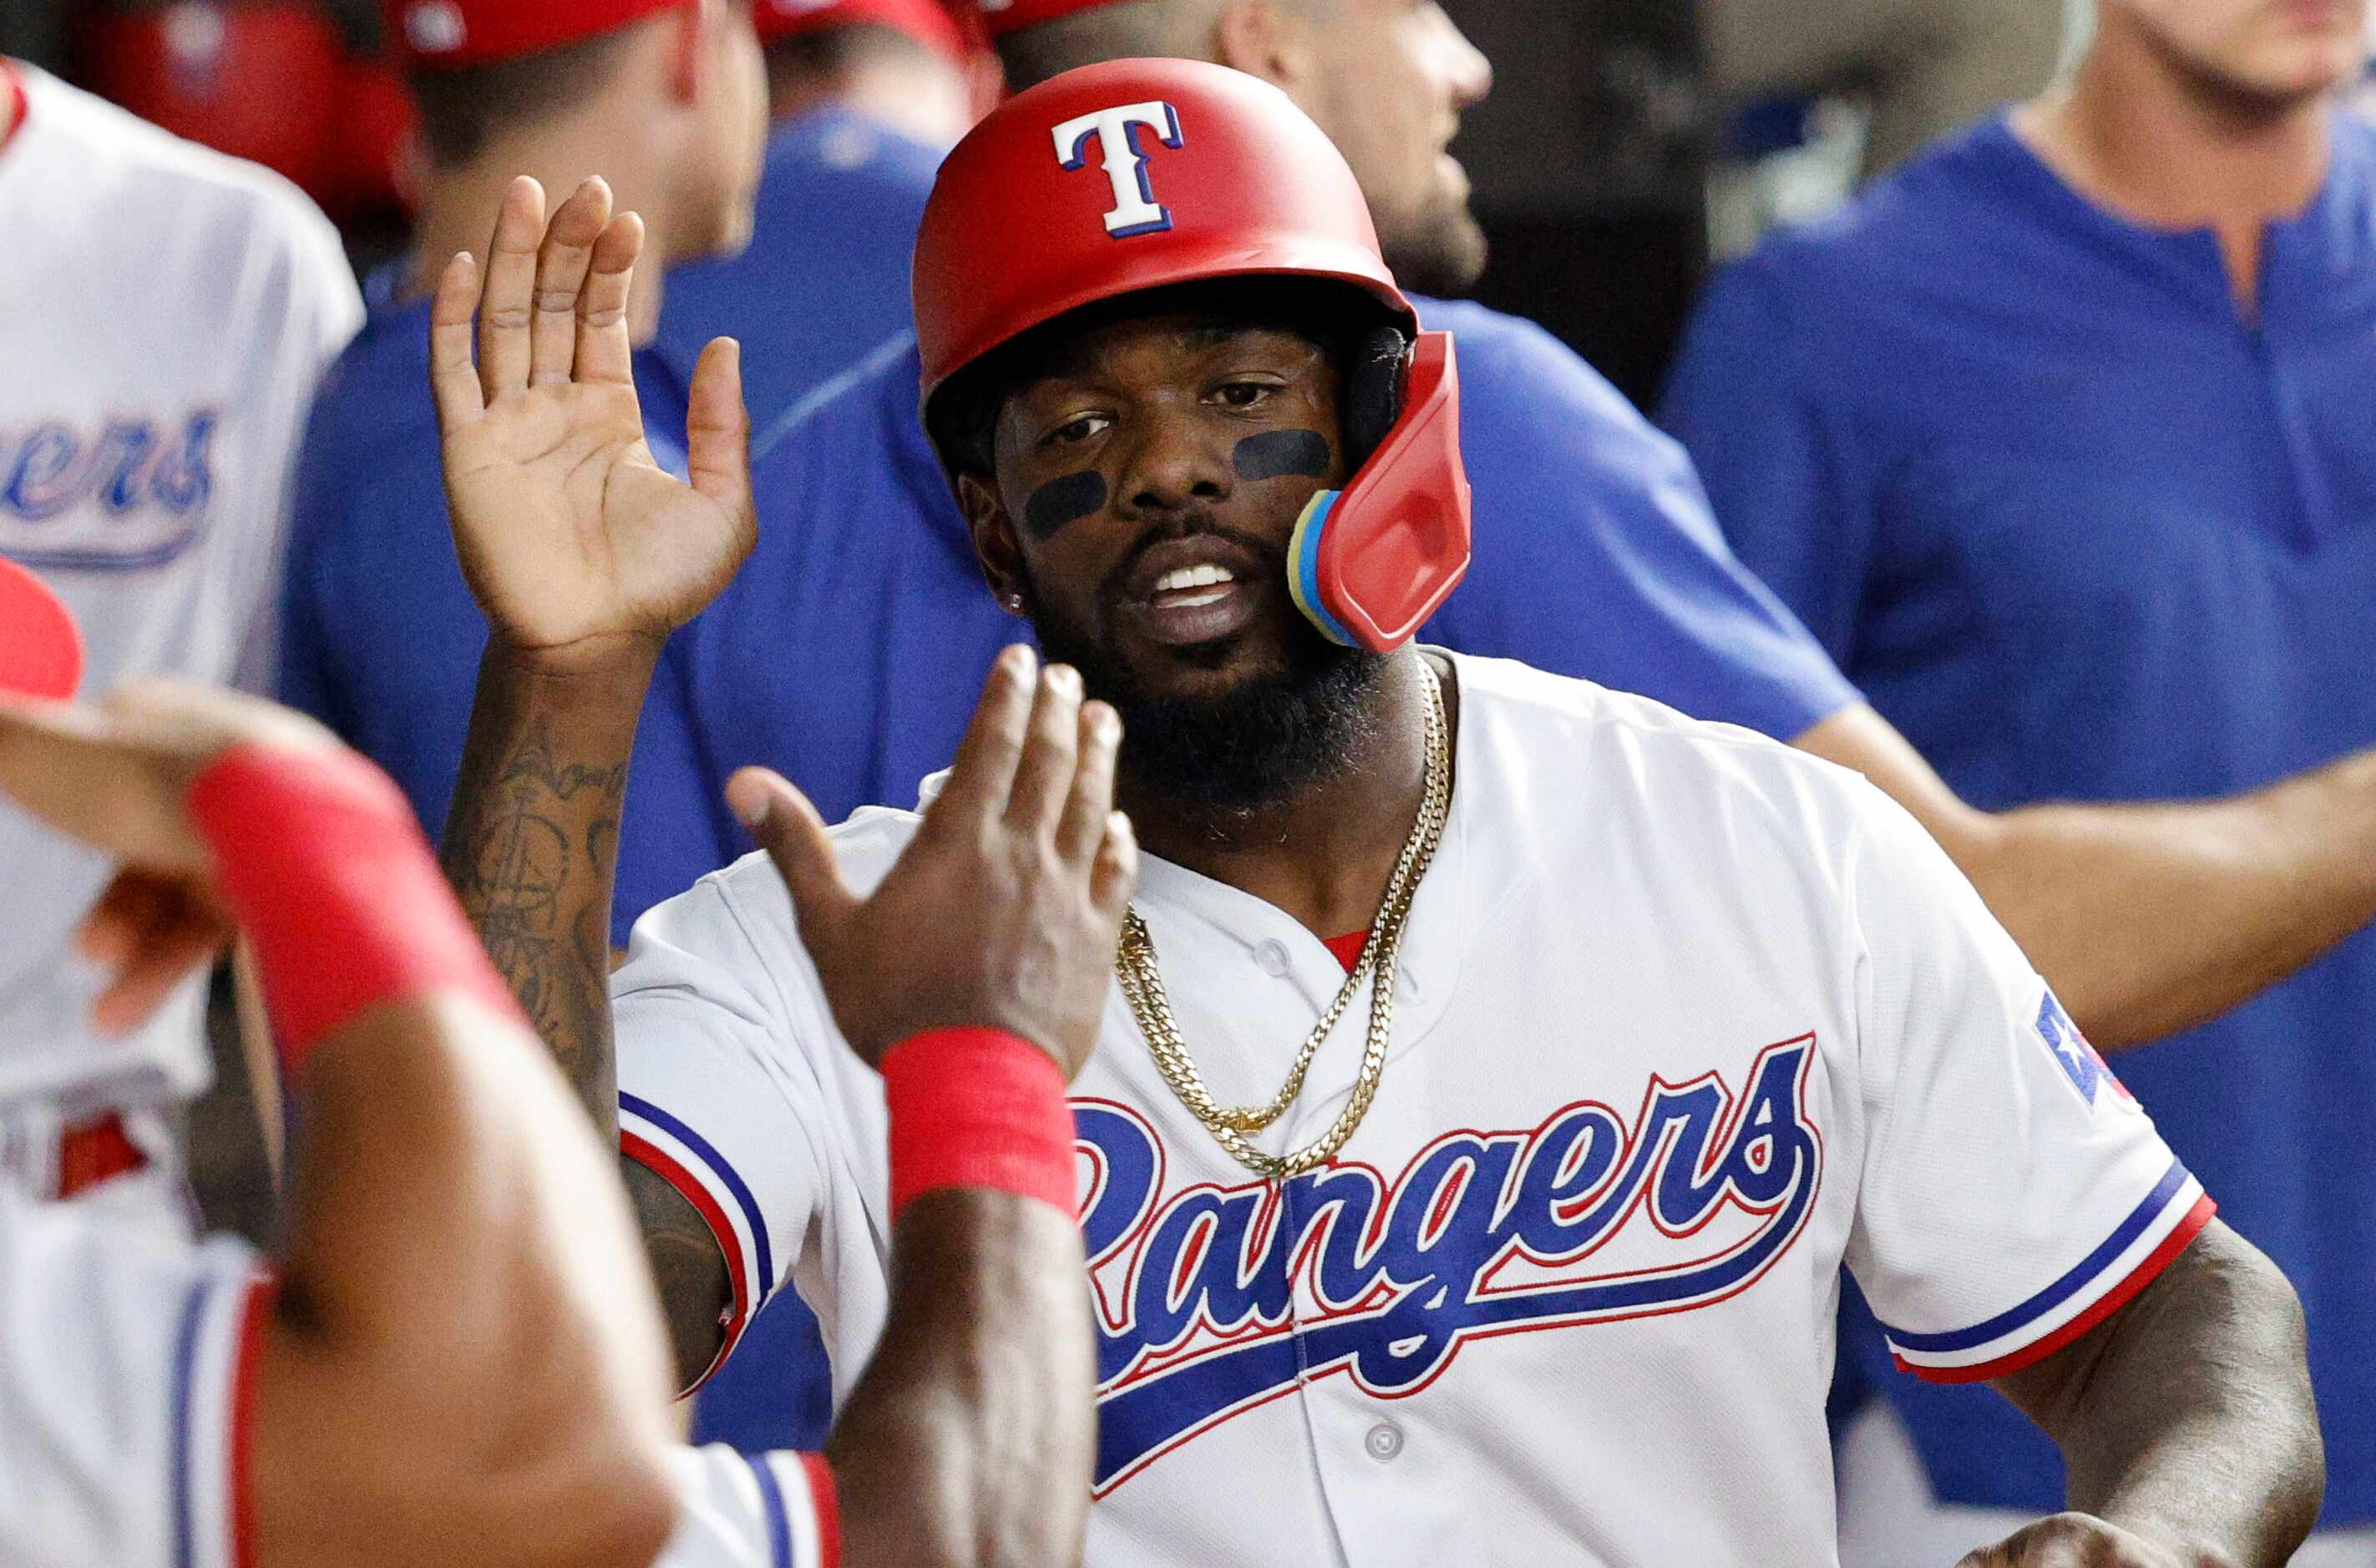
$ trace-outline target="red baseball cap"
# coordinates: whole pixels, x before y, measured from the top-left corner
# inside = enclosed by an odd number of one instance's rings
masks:
[[[647,16],[686,5],[691,0],[381,0],[386,43],[391,54],[416,67],[440,68],[479,65],[529,54],[615,30]]]
[[[0,556],[0,694],[63,701],[75,696],[82,672],[83,652],[79,631],[69,611],[41,578],[14,562]]]
[[[870,25],[890,29],[954,60],[962,60],[968,53],[967,42],[956,20],[939,0],[754,0],[754,22],[762,42],[842,27]]]
[[[1063,16],[1115,3],[1119,0],[955,0],[979,13],[989,33],[994,38],[1023,30]]]

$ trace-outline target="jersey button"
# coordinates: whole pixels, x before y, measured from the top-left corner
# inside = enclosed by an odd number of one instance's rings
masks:
[[[1365,1447],[1372,1457],[1381,1462],[1391,1462],[1400,1454],[1405,1440],[1398,1427],[1393,1423],[1382,1421],[1372,1428],[1366,1435]]]
[[[1274,938],[1260,943],[1255,949],[1255,958],[1258,966],[1266,975],[1276,978],[1284,977],[1289,971],[1289,956],[1284,945]]]

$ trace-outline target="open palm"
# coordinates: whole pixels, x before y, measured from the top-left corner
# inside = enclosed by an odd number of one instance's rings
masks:
[[[659,642],[709,602],[736,571],[755,539],[737,344],[722,338],[705,349],[692,382],[687,430],[690,483],[659,469],[647,447],[633,374],[627,304],[644,229],[633,212],[613,217],[608,185],[589,179],[545,222],[543,189],[526,177],[514,183],[499,214],[483,278],[469,255],[456,255],[440,279],[432,312],[432,362],[453,532],[464,576],[496,634],[518,649],[588,664]]]

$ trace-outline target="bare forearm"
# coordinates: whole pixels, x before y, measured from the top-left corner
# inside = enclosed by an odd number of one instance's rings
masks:
[[[2292,974],[2376,916],[2376,756],[2362,755],[2246,795],[2202,804],[2037,807],[2002,814],[1967,871],[1990,905],[2100,1045],[2139,1045],[2216,1016]]]
[[[518,1369],[503,1370],[525,1339],[548,1339],[557,1326],[567,1347],[609,1337],[645,1392],[666,1382],[647,1313],[618,1306],[646,1306],[638,1242],[600,1140],[585,1124],[533,1041],[513,1023],[465,997],[434,997],[383,1004],[359,1016],[315,1049],[304,1072],[303,1137],[295,1152],[284,1278],[324,1327],[441,1345],[433,1363],[461,1375],[475,1367],[511,1389]]]
[[[2190,1563],[2251,1565],[2283,1563],[2308,1533],[2319,1509],[2323,1484],[2323,1450],[2307,1369],[2303,1324],[2298,1301],[2279,1270],[2241,1239],[2216,1222],[2147,1290],[2097,1331],[2030,1371],[1998,1384],[2058,1441],[2066,1460],[2070,1505],[2167,1546]]]
[[[412,1530],[452,1527],[484,1562],[524,1561],[559,1542],[581,1541],[588,1562],[610,1562],[617,1531],[656,1546],[673,1512],[656,1466],[665,1431],[666,1366],[626,1210],[607,1173],[610,1158],[530,1036],[468,999],[423,999],[375,1006],[321,1044],[307,1065],[279,1302],[264,1357],[257,1475],[267,1487],[289,1483],[296,1496],[262,1498],[281,1546],[267,1562],[449,1560]],[[317,1507],[320,1495],[395,1499],[408,1491],[442,1498],[447,1523]],[[359,1542],[397,1555],[351,1557]]]
[[[1078,1228],[1047,1203],[969,1188],[927,1194],[903,1215],[896,1237],[890,1320],[873,1360],[841,1415],[829,1445],[840,1491],[846,1556],[852,1562],[942,1565],[1072,1563],[1080,1550],[1094,1429],[1092,1347]]]
[[[609,1007],[610,926],[621,811],[637,719],[652,670],[648,659],[630,659],[611,669],[561,673],[491,641],[481,666],[476,700],[441,853],[445,870],[495,965],[599,1127],[616,1128],[615,1075]]]
[[[2204,802],[2036,806],[1990,814],[1964,804],[1886,721],[1860,705],[1835,715],[1797,739],[1800,747],[1860,771],[1908,809],[1947,849],[2097,1045],[2114,1049],[2145,1043],[2219,1015],[2300,968],[2376,916],[2376,753],[2362,754],[2250,793]]]

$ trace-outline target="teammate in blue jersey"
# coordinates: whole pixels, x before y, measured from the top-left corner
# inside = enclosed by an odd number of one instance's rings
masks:
[[[1956,790],[1987,806],[2259,794],[2277,837],[2330,847],[2299,873],[2336,911],[2361,915],[2376,898],[2376,687],[2367,669],[2376,640],[2376,129],[2332,112],[2331,94],[2357,73],[2363,5],[2277,7],[2230,0],[2104,0],[2097,42],[2067,88],[1942,143],[1827,223],[1775,239],[1713,286],[1685,347],[1665,416],[1697,457],[1733,542]],[[2376,1085],[2367,1019],[2376,993],[2376,934],[2362,931],[2310,969],[2120,1066],[2174,1147],[2221,1195],[2225,1214],[2282,1265],[2302,1292],[2330,1462],[2324,1533],[2298,1562],[2376,1562],[2376,1182],[2366,1152]],[[1945,1503],[2040,1510],[2061,1495],[2054,1454],[1988,1395],[1883,1380]],[[1873,1562],[1902,1562],[1916,1542],[1942,1562],[1995,1524],[1948,1513],[1935,1539],[1898,1515],[1874,1520]],[[2180,945],[2212,909],[2176,901],[2139,907]],[[2204,855],[2257,855],[2261,837],[2205,837]],[[1877,1334],[1857,1345],[1866,1362],[1886,1364]],[[2273,910],[2255,922],[2271,944],[2285,941]]]
[[[1483,525],[1469,576],[1425,633],[1452,646],[1638,691],[1696,715],[1750,725],[1868,773],[1925,822],[2049,974],[2080,1022],[2107,1044],[2131,1043],[2219,1011],[2315,955],[2367,917],[2366,898],[2317,871],[2345,843],[2336,833],[2290,833],[2291,803],[2249,797],[2205,810],[1981,813],[1959,800],[1839,674],[1829,657],[1727,552],[1689,461],[1574,356],[1531,325],[1471,305],[1421,300],[1424,324],[1455,333],[1465,408],[1462,445]],[[734,826],[715,805],[719,784],[738,762],[762,757],[790,772],[828,816],[865,803],[904,804],[961,730],[972,682],[1020,624],[983,596],[961,518],[919,428],[915,354],[903,343],[821,390],[757,457],[760,541],[735,584],[679,640],[637,744],[700,761],[669,793],[671,812],[707,815],[720,857],[733,853]],[[985,14],[1016,87],[1105,57],[1204,52],[1280,82],[1317,114],[1361,178],[1396,275],[1455,291],[1473,281],[1483,254],[1458,167],[1443,151],[1461,112],[1490,84],[1489,67],[1434,6],[1361,0],[1289,21],[1264,0],[1033,0]],[[652,865],[660,845],[630,836],[621,846],[621,886],[632,892],[696,876],[716,862]],[[641,761],[644,799],[661,794]],[[2210,912],[2176,922],[2170,908]]]
[[[749,244],[738,255],[695,262],[670,274],[661,310],[659,340],[688,362],[710,339],[732,335],[745,343],[744,397],[754,428],[764,432],[805,394],[911,323],[907,278],[916,228],[940,158],[971,123],[973,103],[965,40],[938,0],[759,0],[753,18],[766,53],[772,126]]]
[[[734,248],[749,231],[764,119],[761,60],[745,9],[728,1],[608,0],[593,5],[391,0],[389,36],[410,42],[410,71],[431,160],[414,253],[374,279],[369,319],[319,391],[301,462],[284,599],[279,691],[392,774],[434,835],[449,807],[485,624],[465,589],[447,525],[428,380],[428,281],[418,261],[481,246],[514,172],[533,170],[566,189],[598,170],[647,226],[647,244],[671,260]],[[684,457],[667,432],[682,430],[692,359],[654,344],[637,351],[637,388],[653,421],[655,457],[680,470]],[[662,860],[700,859],[715,852],[700,824],[684,824],[655,795],[628,829]],[[530,824],[485,847],[510,859],[524,885],[536,882],[549,852]],[[519,937],[560,962],[584,934],[542,930],[529,913]],[[626,304],[632,327],[648,344],[659,299],[650,285]],[[695,758],[656,754],[637,778],[658,785]],[[641,905],[628,893],[619,937]],[[650,888],[646,902],[675,890],[675,880]]]

